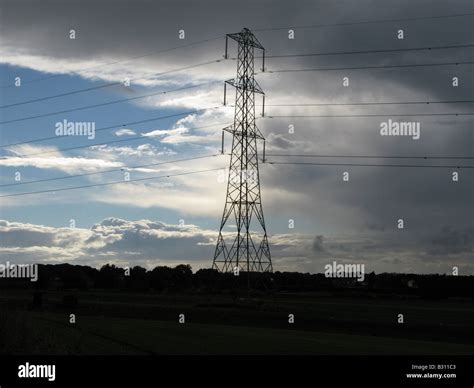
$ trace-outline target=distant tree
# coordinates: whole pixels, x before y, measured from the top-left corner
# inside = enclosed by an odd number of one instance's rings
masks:
[[[109,289],[113,288],[117,289],[122,287],[124,283],[124,270],[115,266],[116,265],[105,264],[107,265],[102,266],[99,272],[97,280],[97,288],[105,288]]]
[[[38,279],[35,285],[37,289],[48,289],[50,285],[54,279],[54,266],[50,265],[39,265],[38,268]]]
[[[92,284],[87,274],[86,269],[88,267],[73,265],[67,264],[58,265],[60,266],[51,272],[55,275],[53,275],[53,279],[61,280],[61,288],[68,289],[85,289],[89,288]]]
[[[150,284],[153,289],[160,292],[165,291],[172,289],[174,285],[173,282],[173,271],[171,268],[164,266],[158,266],[153,269],[150,274]]]
[[[367,275],[367,286],[368,290],[373,290],[375,283],[376,279],[376,275],[374,271],[373,271]]]
[[[141,291],[148,290],[150,286],[149,283],[149,279],[147,275],[147,271],[144,267],[136,266],[130,270],[130,276],[126,277],[127,284],[127,288],[137,291]]]
[[[194,274],[193,278],[194,282],[194,286],[200,289],[207,290],[213,289],[217,286],[217,282],[219,277],[219,272],[215,269],[207,268],[203,268],[205,269],[200,269]]]
[[[192,286],[192,280],[193,275],[191,266],[189,265],[181,264],[172,269],[174,287],[179,290],[188,289]]]

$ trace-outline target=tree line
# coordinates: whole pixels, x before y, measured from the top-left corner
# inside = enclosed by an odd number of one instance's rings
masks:
[[[357,279],[337,278],[328,278],[323,274],[315,274],[296,272],[278,272],[261,274],[240,272],[239,277],[232,273],[221,273],[212,269],[200,269],[194,273],[190,265],[181,264],[174,267],[160,266],[150,269],[137,266],[130,268],[122,268],[108,263],[99,269],[88,266],[65,264],[40,264],[38,268],[38,280],[33,283],[26,279],[0,279],[0,288],[6,289],[10,288],[31,287],[41,290],[55,289],[64,290],[70,289],[83,290],[96,289],[167,293],[172,292],[218,292],[251,286],[256,289],[286,292],[312,292],[316,291],[349,292],[353,294],[370,292],[392,294],[416,295],[430,299],[440,299],[446,297],[465,297],[474,298],[474,276],[456,276],[433,274],[427,275],[415,274],[385,273],[377,274],[373,272],[366,275],[364,281],[360,283]]]

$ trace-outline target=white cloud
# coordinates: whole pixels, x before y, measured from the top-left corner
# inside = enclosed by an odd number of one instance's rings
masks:
[[[39,225],[0,221],[0,252],[4,260],[8,260],[12,262],[79,262],[91,265],[100,265],[110,261],[135,264],[152,263],[156,265],[162,261],[173,260],[191,262],[196,259],[211,258],[210,252],[217,234],[213,231],[201,229],[195,225],[174,225],[147,220],[129,221],[116,218],[107,218],[90,229],[74,228],[55,228]]]
[[[118,162],[107,161],[102,159],[75,157],[63,157],[47,156],[43,157],[37,156],[39,157],[26,157],[22,158],[18,157],[8,157],[4,159],[0,159],[0,166],[11,167],[32,167],[42,169],[53,169],[65,172],[71,174],[87,172],[94,172],[109,168],[117,168],[122,166],[122,163]]]
[[[204,267],[210,267],[217,238],[217,230],[204,229],[192,224],[178,225],[144,219],[131,221],[111,217],[93,225],[90,229],[78,228],[56,228],[40,225],[0,220],[0,252],[2,260],[14,263],[61,263],[65,262],[95,266],[111,263],[122,265],[141,265],[149,268],[159,265],[191,264],[195,270]],[[325,265],[335,260],[342,263],[357,263],[366,264],[366,271],[424,272],[429,273],[436,272],[443,273],[452,271],[450,265],[436,255],[430,255],[430,250],[434,245],[429,242],[420,248],[419,243],[399,244],[398,240],[388,235],[381,235],[377,237],[356,235],[321,236],[295,232],[269,235],[269,241],[275,271],[305,271],[322,273]],[[459,252],[450,254],[462,268],[463,273],[472,273],[474,269],[469,259],[471,252]],[[235,230],[231,229],[224,233],[226,239],[234,236]],[[449,233],[444,243],[452,243]],[[472,229],[469,233],[472,239]]]
[[[201,87],[195,90],[187,91],[182,95],[176,95],[162,97],[151,97],[147,99],[145,103],[158,107],[177,107],[187,109],[205,109],[217,106],[222,102],[222,86],[215,84],[213,88],[205,88]]]
[[[115,130],[115,135],[120,137],[123,136],[129,136],[136,135],[136,133],[135,131],[131,129],[123,128],[124,129],[120,129],[116,131]]]
[[[40,169],[53,170],[59,170],[70,174],[100,171],[104,169],[119,168],[123,166],[123,163],[96,157],[89,158],[85,157],[69,157],[65,156],[54,146],[41,146],[25,144],[16,146],[9,147],[7,151],[14,156],[5,156],[0,159],[0,166],[11,167],[32,167]]]
[[[125,61],[121,62],[113,58],[64,58],[52,57],[44,55],[28,53],[14,46],[5,46],[0,48],[0,62],[12,66],[27,68],[47,74],[70,75],[77,75],[87,80],[93,81],[116,82],[122,83],[125,79],[131,80],[131,86],[137,85],[149,87],[162,86],[166,87],[175,86],[182,83],[182,77],[179,73],[175,75],[171,74],[160,76],[156,66],[151,66],[149,62],[135,62],[133,67],[130,63]],[[171,65],[165,63],[161,72],[172,70],[176,68],[172,63]]]
[[[147,137],[161,137],[178,134],[187,133],[189,129],[182,127],[177,127],[179,128],[167,129],[163,129],[151,130],[153,131],[143,133],[142,136]]]
[[[146,137],[159,137],[161,143],[165,144],[180,145],[192,145],[216,147],[221,139],[221,128],[228,125],[232,122],[232,108],[224,107],[221,109],[210,109],[198,114],[190,114],[180,119],[169,129],[159,129],[141,134]]]
[[[166,149],[161,149],[151,144],[147,143],[145,144],[141,144],[135,147],[129,146],[119,146],[99,145],[90,147],[91,150],[98,152],[101,154],[106,154],[113,155],[114,158],[123,157],[136,157],[140,158],[145,157],[153,157],[167,155],[172,155],[176,153],[172,150]]]

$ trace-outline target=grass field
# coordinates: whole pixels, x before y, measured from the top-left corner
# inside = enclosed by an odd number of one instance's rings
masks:
[[[448,300],[434,302],[414,299],[367,297],[346,297],[321,294],[278,295],[276,299],[233,299],[228,296],[140,294],[113,292],[76,292],[80,303],[74,308],[61,305],[63,292],[49,292],[42,311],[29,309],[33,295],[28,291],[2,292],[0,299],[0,352],[11,354],[269,354],[474,354],[474,308],[472,301]],[[398,313],[404,313],[405,324],[397,324]],[[76,324],[69,323],[69,313],[76,313]],[[295,315],[295,324],[289,324],[287,318],[290,313]],[[181,313],[187,317],[184,325],[177,322]]]

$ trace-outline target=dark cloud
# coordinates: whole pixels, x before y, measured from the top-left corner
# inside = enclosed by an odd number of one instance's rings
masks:
[[[313,241],[312,248],[315,253],[318,253],[325,252],[325,249],[323,244],[324,236],[320,235],[317,236],[316,235]]]
[[[2,246],[7,247],[17,247],[40,246],[51,246],[54,242],[54,234],[41,230],[19,230],[15,228],[10,228],[6,229],[3,229],[1,235],[1,242]]]
[[[433,246],[431,250],[432,253],[441,255],[442,254],[473,253],[474,251],[474,226],[468,227],[461,229],[454,229],[449,226],[445,226],[438,234],[433,237],[432,242]]]

